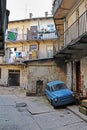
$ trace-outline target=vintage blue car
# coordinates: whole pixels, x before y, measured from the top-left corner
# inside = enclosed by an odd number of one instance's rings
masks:
[[[63,106],[64,104],[64,106],[75,102],[75,100],[74,93],[66,87],[65,83],[61,81],[52,81],[54,82],[50,82],[46,84],[45,95],[46,95],[48,99],[54,107],[55,108],[59,106]]]

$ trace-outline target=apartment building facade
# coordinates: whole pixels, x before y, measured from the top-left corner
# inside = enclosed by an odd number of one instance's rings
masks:
[[[8,25],[8,29],[6,32],[6,43],[5,56],[0,58],[0,75],[1,73],[0,81],[1,85],[10,86],[19,86],[29,90],[31,92],[43,93],[45,86],[46,82],[53,80],[60,79],[62,78],[63,81],[66,81],[64,72],[59,68],[61,67],[56,66],[56,64],[53,59],[53,52],[55,49],[57,45],[58,44],[53,44],[55,43],[57,39],[57,35],[55,31],[55,27],[54,22],[52,17],[43,17],[41,18],[32,18],[20,20],[12,21],[10,21]],[[37,83],[40,81],[41,85]]]
[[[80,92],[82,95],[87,96],[87,0],[71,0],[73,1],[67,0],[54,0],[53,5],[53,16],[56,28],[57,34],[59,35],[58,42],[58,49],[55,54],[54,54],[57,60],[60,60],[66,63],[67,69],[66,67],[67,73],[66,72],[67,80],[67,86],[74,91]]]

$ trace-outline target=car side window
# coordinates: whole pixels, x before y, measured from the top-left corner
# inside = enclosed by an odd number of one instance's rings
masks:
[[[53,88],[52,86],[51,91],[54,91],[54,87]]]
[[[50,91],[50,87],[48,86],[46,86],[46,88],[49,92]]]

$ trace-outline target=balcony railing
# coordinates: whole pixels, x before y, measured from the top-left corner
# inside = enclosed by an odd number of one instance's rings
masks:
[[[37,60],[43,58],[52,58],[53,56],[53,54],[51,53],[48,55],[46,57],[44,53],[42,56],[40,56],[39,51],[33,51],[25,52],[27,51],[23,52],[18,52],[20,53],[16,52],[14,53],[16,54],[11,55],[13,54],[10,54],[10,58],[5,55],[2,61],[2,63],[11,64],[22,64],[23,62],[29,60],[27,61],[32,60]]]
[[[87,31],[87,11],[85,11],[71,26],[63,33],[65,34],[60,35],[60,36],[57,43],[58,44],[58,46],[56,47],[54,46],[54,55],[55,55],[57,51],[58,54],[58,52],[68,45],[69,45],[74,42],[76,41],[74,40],[78,40],[79,37],[84,36],[85,33],[86,35]],[[56,43],[54,44],[55,46]]]
[[[13,32],[8,31],[6,37],[6,41],[13,41],[26,40],[45,40],[56,39],[57,37],[57,35],[55,31],[53,32],[47,32],[33,33],[26,33],[20,34]],[[8,33],[14,33],[12,34],[8,35],[10,34]],[[12,38],[13,38],[13,39],[12,40]]]
[[[82,35],[84,35],[87,31],[87,11],[85,12],[72,24],[64,33],[64,46],[68,45],[69,44],[78,38]]]
[[[53,53],[54,57],[62,48],[63,50],[64,44],[64,35],[61,35],[61,37],[57,39],[53,45]]]
[[[62,1],[63,0],[54,0],[53,2],[52,13],[54,14],[59,7]]]

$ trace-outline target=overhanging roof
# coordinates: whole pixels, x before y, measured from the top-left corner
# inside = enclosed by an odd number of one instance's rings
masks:
[[[57,8],[56,12],[54,14],[54,16],[53,16],[56,28],[56,30],[58,30],[62,28],[63,28],[64,25],[64,19],[69,12],[76,3],[78,1],[74,0],[62,0],[61,4],[60,4],[59,8]],[[63,31],[65,30],[62,29],[61,33],[63,34]],[[56,5],[55,4],[55,6],[56,6]],[[55,7],[54,6],[54,8],[55,8]]]
[[[40,58],[34,59],[26,60],[22,63],[29,63],[34,62],[38,62],[50,60],[53,61],[54,60],[53,57],[51,58]]]

